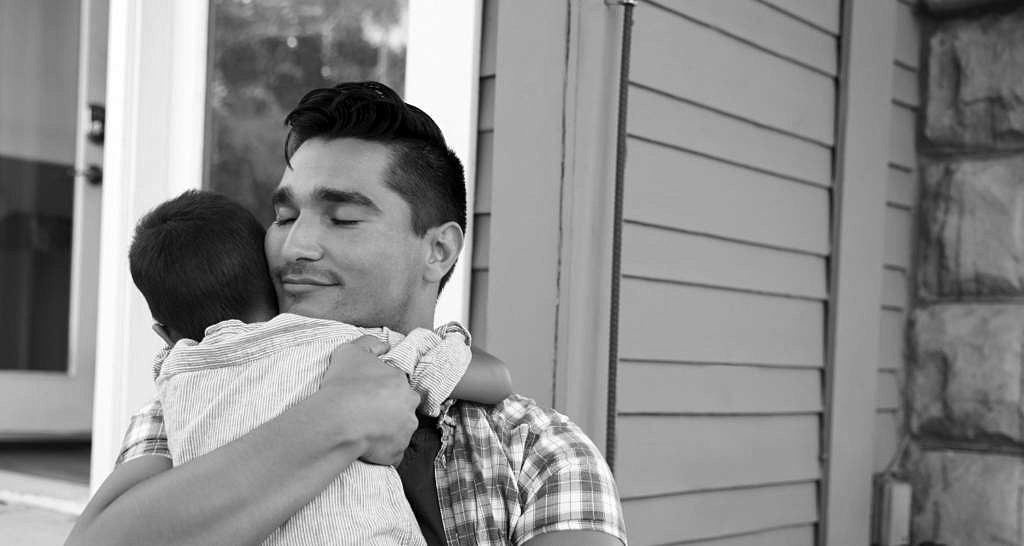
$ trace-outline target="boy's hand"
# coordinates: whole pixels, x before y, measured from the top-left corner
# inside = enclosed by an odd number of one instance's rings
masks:
[[[393,367],[383,365],[379,357],[389,350],[389,345],[368,334],[351,342],[339,345],[332,353],[330,366],[326,372],[320,386],[320,391],[331,391],[339,413],[367,445],[361,458],[370,463],[395,465],[399,463],[418,423],[414,412],[421,398],[410,388],[407,376]]]

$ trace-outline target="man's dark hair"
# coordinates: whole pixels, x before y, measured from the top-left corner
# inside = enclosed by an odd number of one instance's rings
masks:
[[[348,137],[386,144],[393,154],[385,183],[406,201],[410,206],[413,232],[421,237],[430,228],[453,220],[466,232],[466,192],[463,168],[457,156],[447,145],[439,127],[428,115],[418,108],[404,102],[395,91],[378,82],[353,82],[309,91],[286,117],[285,123],[289,130],[285,143],[285,158],[288,165],[293,154],[307,140],[318,138],[328,140]],[[441,279],[440,288],[444,288],[455,267]]]
[[[147,301],[154,319],[190,339],[201,340],[207,327],[223,320],[241,319],[248,313],[264,305],[274,306],[275,296],[264,252],[264,228],[247,209],[225,196],[211,192],[191,190],[158,206],[141,219],[136,228],[129,254],[130,271],[136,285]]]

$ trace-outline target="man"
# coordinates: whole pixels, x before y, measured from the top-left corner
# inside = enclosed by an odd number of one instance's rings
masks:
[[[413,415],[417,401],[401,374],[379,363],[380,345],[365,339],[338,348],[319,392],[244,437],[182,466],[171,468],[159,408],[152,404],[133,418],[119,464],[89,504],[68,541],[75,544],[256,543],[269,535],[356,459],[385,464],[398,463],[403,486],[427,540],[433,544],[618,544],[625,541],[621,510],[610,471],[591,442],[567,418],[514,395],[494,407],[462,402],[447,407],[437,424]],[[361,326],[385,326],[403,332],[431,326],[437,295],[448,278],[463,243],[466,215],[463,170],[431,119],[381,84],[363,83],[310,91],[288,117],[287,167],[274,197],[276,217],[266,236],[266,253],[281,310],[312,317],[333,319]]]

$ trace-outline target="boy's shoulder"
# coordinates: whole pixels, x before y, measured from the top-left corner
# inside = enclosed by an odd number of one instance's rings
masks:
[[[193,345],[207,346],[233,342],[235,340],[254,337],[281,336],[286,336],[291,333],[312,330],[316,331],[325,330],[333,330],[349,327],[343,323],[320,319],[306,317],[288,313],[282,313],[265,322],[246,323],[236,319],[225,320],[208,327],[205,332],[203,340],[198,343],[192,342]]]
[[[188,339],[181,340],[167,352],[157,356],[156,371],[162,368],[166,371],[235,364],[280,353],[295,347],[318,343],[332,348],[339,343],[370,333],[388,342],[393,333],[383,328],[369,329],[359,328],[342,322],[306,317],[288,313],[283,313],[266,322],[246,323],[236,319],[222,321],[207,328],[203,339],[199,342]]]
[[[234,319],[222,321],[207,328],[201,341],[185,340],[179,341],[172,350],[172,354],[176,352],[208,349],[217,350],[226,346],[261,344],[279,345],[290,340],[297,342],[305,342],[327,336],[332,337],[353,335],[361,331],[355,327],[341,322],[307,317],[288,313],[282,313],[265,322],[247,323]]]

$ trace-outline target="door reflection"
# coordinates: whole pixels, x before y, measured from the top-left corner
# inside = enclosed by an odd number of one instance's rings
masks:
[[[70,0],[4,0],[0,5],[0,310],[0,369],[60,371],[67,369],[75,136],[77,110],[79,27],[79,2]]]

